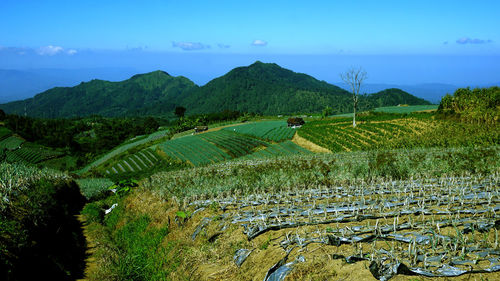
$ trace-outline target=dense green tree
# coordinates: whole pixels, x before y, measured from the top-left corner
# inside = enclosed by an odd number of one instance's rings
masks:
[[[186,110],[186,108],[181,106],[177,106],[174,111],[174,114],[180,118],[184,117]]]

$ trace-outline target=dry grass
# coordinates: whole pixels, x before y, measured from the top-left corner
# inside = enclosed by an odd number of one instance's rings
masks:
[[[292,139],[292,143],[293,142],[298,145],[313,152],[324,153],[332,153],[331,151],[312,142],[306,139],[299,136],[297,132]]]

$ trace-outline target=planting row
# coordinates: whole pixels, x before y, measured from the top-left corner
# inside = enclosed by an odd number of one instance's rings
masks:
[[[160,159],[160,158],[153,150],[149,149],[145,149],[134,154],[128,156],[122,160],[121,160],[109,168],[105,172],[108,174],[119,174],[129,172],[137,172],[145,170],[150,168],[154,166]]]
[[[261,122],[256,122],[247,124],[224,128],[223,130],[236,132],[242,134],[258,137],[258,138],[276,142],[279,142],[292,139],[292,138],[295,133],[295,129],[289,128],[287,127],[287,123],[284,121],[263,121]]]
[[[215,218],[203,218],[192,234],[193,239],[213,222],[222,233],[231,225],[239,225],[250,240],[257,239],[264,234],[274,241],[271,245],[282,248],[285,254],[283,262],[270,266],[269,275],[283,266],[288,257],[294,253],[303,252],[306,260],[316,255],[302,250],[306,247],[325,250],[316,252],[339,253],[329,257],[335,259],[343,259],[347,262],[369,261],[371,274],[379,280],[386,280],[397,274],[421,275],[432,277],[451,277],[469,273],[486,273],[500,271],[500,243],[498,230],[500,223],[500,174],[493,174],[487,177],[461,177],[383,182],[310,189],[288,188],[275,193],[259,193],[242,196],[238,194],[222,194],[217,198],[206,200],[189,199],[194,215],[208,207],[218,206],[222,213]],[[254,249],[241,249],[235,258],[241,266]],[[285,275],[293,271],[293,263],[290,263]]]

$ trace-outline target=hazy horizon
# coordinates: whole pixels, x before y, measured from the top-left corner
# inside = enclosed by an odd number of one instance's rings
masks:
[[[139,1],[129,0],[117,2],[52,0],[48,1],[21,0],[0,2],[0,35],[0,69],[11,69],[24,71],[56,69],[79,74],[69,78],[63,72],[43,86],[35,79],[2,77],[0,83],[0,99],[10,92],[10,96],[22,96],[12,90],[12,85],[38,84],[29,91],[51,86],[67,86],[72,83],[96,79],[123,80],[136,73],[163,70],[175,76],[183,75],[200,86],[236,67],[249,65],[257,60],[276,63],[285,68],[310,75],[333,84],[340,83],[339,74],[351,66],[361,66],[369,73],[366,83],[379,84],[412,85],[426,83],[435,83],[474,87],[499,83],[500,63],[500,34],[498,30],[500,19],[496,14],[500,7],[498,1],[424,1],[412,2],[390,1],[361,1],[340,3],[331,1],[253,1],[245,4],[232,1],[191,1],[182,3],[171,1]],[[112,75],[102,69],[114,69]],[[47,70],[46,76],[54,75]]]

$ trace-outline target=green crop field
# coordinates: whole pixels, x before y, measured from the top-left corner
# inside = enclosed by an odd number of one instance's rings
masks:
[[[12,133],[9,129],[3,126],[0,126],[0,141],[10,136]]]
[[[311,152],[294,143],[288,140],[286,141],[270,145],[267,148],[259,150],[251,154],[245,156],[241,158],[243,160],[250,159],[267,158],[272,157],[289,155],[298,154],[310,154]]]
[[[296,131],[292,128],[287,128],[287,121],[263,121],[259,122],[255,122],[242,125],[224,128],[223,130],[236,132],[242,134],[254,136],[263,139],[270,141],[278,142],[292,139]]]
[[[336,118],[332,119],[307,122],[299,131],[299,135],[317,144],[334,152],[347,151],[367,150],[379,147],[390,140],[412,134],[419,134],[433,127],[433,123],[425,119],[409,118],[389,115],[382,118],[362,118],[358,119],[356,128],[352,128],[352,119],[348,118]]]
[[[167,141],[157,146],[169,156],[175,159],[178,159],[182,161],[187,161],[196,166],[223,161],[234,158],[227,151],[219,147],[213,143],[206,140],[208,138],[214,138],[213,133],[218,133],[219,132],[207,133],[213,135],[204,138],[200,137],[202,135],[195,135],[187,136]]]
[[[168,141],[158,145],[158,148],[174,159],[178,159],[182,161],[187,161],[195,166],[199,166],[234,159],[252,159],[302,153],[309,153],[309,151],[301,147],[290,141],[287,141],[275,144],[271,144],[246,134],[235,133],[234,131],[224,129],[222,130],[195,135],[187,136]],[[271,130],[276,131],[275,129],[280,127],[273,126]],[[247,126],[246,132],[251,131]]]
[[[167,136],[169,130],[162,130],[151,134],[145,137],[140,135],[137,140],[133,139],[125,142],[121,145],[115,148],[102,156],[93,162],[89,164],[80,170],[79,173],[83,173],[87,172],[91,169],[99,166],[112,158],[121,154],[128,150],[143,144],[157,140]]]
[[[421,111],[426,111],[437,110],[438,106],[439,105],[415,105],[413,106],[400,106],[380,107],[375,109],[374,111],[376,112],[397,113],[409,113]]]
[[[0,149],[4,149],[3,148],[10,150],[14,150],[20,147],[25,141],[25,140],[19,137],[15,136],[10,136],[0,141]]]
[[[105,174],[118,174],[130,172],[137,172],[149,169],[153,167],[160,160],[160,156],[157,155],[153,150],[149,149],[145,149],[133,154],[126,157],[105,170]]]

